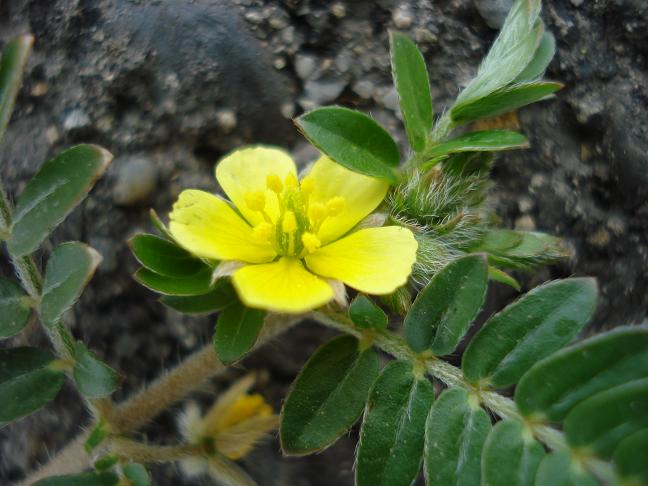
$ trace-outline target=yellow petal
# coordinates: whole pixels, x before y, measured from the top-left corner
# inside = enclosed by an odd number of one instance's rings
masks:
[[[334,295],[333,291],[329,284],[306,270],[299,259],[288,257],[284,257],[276,262],[259,265],[248,265],[236,271],[232,277],[232,281],[242,301],[247,305],[251,307],[266,309],[278,312],[295,313],[305,312],[318,307],[330,301]]]
[[[405,284],[415,262],[418,244],[410,230],[401,227],[391,226],[387,227],[362,229],[328,245],[305,257],[307,267],[317,275],[340,280],[351,287],[370,294],[388,294]]]
[[[170,215],[169,229],[175,240],[188,251],[200,257],[221,260],[238,260],[250,263],[263,263],[271,260],[277,255],[271,244],[254,238],[253,229],[222,199],[212,194],[197,190],[185,190],[180,195]]]
[[[313,166],[309,174],[313,181],[313,187],[310,202],[326,205],[330,201],[334,201],[339,209],[339,214],[326,218],[317,236],[325,243],[333,241],[346,233],[379,205],[385,197],[389,187],[388,183],[378,179],[353,172],[334,162],[326,156],[322,156]]]
[[[296,176],[296,167],[289,154],[279,149],[261,146],[255,146],[234,151],[222,159],[216,167],[216,177],[223,190],[241,213],[253,226],[265,220],[260,212],[252,210],[246,203],[246,194],[252,194],[262,190],[266,197],[265,210],[273,222],[277,220],[279,213],[277,194],[268,188],[268,176],[275,175],[283,182],[289,174]]]

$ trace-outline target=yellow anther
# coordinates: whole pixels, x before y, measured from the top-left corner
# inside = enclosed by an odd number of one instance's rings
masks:
[[[324,204],[320,203],[314,203],[310,205],[309,212],[309,216],[312,223],[316,225],[325,219],[328,215],[328,209]]]
[[[274,227],[271,223],[263,222],[253,227],[253,235],[255,239],[260,242],[267,242],[271,237],[274,231]]]
[[[337,196],[329,200],[326,205],[329,215],[330,216],[334,217],[338,215],[344,210],[345,206],[345,198]]]
[[[315,184],[314,180],[312,176],[309,175],[302,179],[301,184],[301,186],[300,184],[302,194],[307,195],[311,194],[313,192]]]
[[[295,215],[293,211],[287,210],[284,216],[282,224],[282,231],[288,234],[293,234],[297,229],[297,223]]]
[[[321,247],[321,242],[318,237],[314,234],[310,232],[305,232],[301,238],[304,247],[308,253],[312,253]]]
[[[267,188],[276,193],[279,194],[283,191],[283,184],[280,178],[275,174],[271,174],[266,177],[266,182]]]
[[[290,173],[286,176],[285,181],[285,187],[289,189],[298,187],[299,184],[297,178],[294,173]]]
[[[245,202],[249,209],[256,211],[263,211],[265,207],[266,199],[266,194],[262,191],[253,191],[245,194]]]

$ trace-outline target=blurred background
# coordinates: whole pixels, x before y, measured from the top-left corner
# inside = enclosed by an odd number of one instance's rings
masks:
[[[103,263],[67,322],[98,354],[127,378],[116,398],[120,400],[212,338],[214,318],[186,318],[158,304],[155,296],[130,278],[136,266],[125,242],[135,233],[151,230],[147,210],[152,207],[164,218],[182,188],[218,189],[212,174],[215,162],[231,149],[250,143],[276,144],[288,148],[302,165],[318,156],[293,127],[291,117],[321,105],[340,104],[369,112],[403,143],[397,95],[391,83],[387,31],[392,28],[408,34],[418,43],[428,64],[436,113],[442,112],[474,74],[502,22],[513,0],[355,0],[351,1],[177,0],[4,0],[0,2],[0,46],[17,34],[31,31],[37,39],[12,121],[0,151],[0,175],[13,198],[42,162],[64,148],[80,142],[98,143],[116,155],[112,166],[87,199],[56,232],[51,244],[73,239],[87,242],[103,255]],[[495,123],[518,128],[530,138],[532,149],[498,156],[493,173],[492,203],[505,227],[549,232],[564,237],[574,252],[571,260],[527,276],[517,274],[526,290],[547,279],[578,275],[596,275],[601,289],[599,309],[587,332],[645,320],[648,298],[648,4],[644,0],[544,0],[543,20],[556,37],[558,49],[546,77],[567,84],[555,99],[525,109]],[[70,386],[44,410],[0,431],[0,484],[18,480],[77,434],[88,413]],[[324,452],[310,458],[282,459],[274,437],[241,462],[261,485],[352,485],[355,437],[352,433]],[[278,409],[290,383],[310,353],[332,333],[308,322],[253,355],[192,398],[209,404],[215,393],[246,370],[261,370],[259,389]],[[138,435],[161,444],[175,441],[177,406]],[[210,480],[182,479],[174,464],[152,467],[155,485],[210,484]],[[517,295],[512,289],[493,283],[485,315],[500,308]],[[38,328],[15,338],[11,344],[47,344]],[[2,273],[13,272],[3,259]]]

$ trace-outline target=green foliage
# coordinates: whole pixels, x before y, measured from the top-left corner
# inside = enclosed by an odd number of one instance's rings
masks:
[[[101,260],[101,256],[92,248],[82,243],[76,242],[69,242],[62,244],[55,248],[47,263],[44,278],[44,282],[40,307],[40,313],[43,323],[48,326],[52,326],[56,324],[63,314],[67,310],[76,302]]]
[[[281,415],[280,436],[283,451],[290,455],[302,455],[320,450],[332,444],[353,425],[360,415],[364,407],[372,384],[378,373],[379,364],[377,355],[371,348],[360,352],[358,340],[350,336],[341,336],[330,341],[321,347],[313,354],[297,377],[284,403]]]
[[[48,235],[87,194],[98,178],[104,173],[112,159],[112,155],[101,147],[90,145],[79,145],[63,152],[43,165],[38,172],[28,183],[18,199],[13,217],[11,236],[7,243],[10,253],[17,257],[33,253]]]
[[[213,289],[202,295],[188,296],[165,295],[160,298],[160,302],[169,307],[181,313],[198,315],[203,314],[210,314],[221,310],[230,305],[237,300],[236,293],[228,279],[218,279],[214,285]]]
[[[473,101],[455,106],[451,112],[453,122],[463,124],[474,120],[493,117],[510,112],[533,103],[547,99],[555,92],[563,88],[562,83],[543,81],[536,81],[526,83],[518,84],[498,89],[487,96]]]
[[[388,317],[383,310],[374,303],[371,299],[364,295],[360,294],[351,302],[349,309],[349,315],[354,324],[365,329],[374,329],[378,330],[385,329],[388,324]]]
[[[56,397],[64,381],[64,373],[50,366],[55,358],[51,353],[35,348],[25,347],[0,349],[0,397],[2,397],[2,407],[0,407],[0,426],[28,415],[36,411]]]
[[[568,452],[561,450],[546,455],[540,464],[536,476],[534,486],[597,486],[598,484],[591,475],[584,471],[582,465],[571,458]]]
[[[529,431],[524,429],[523,423],[513,420],[502,420],[494,426],[488,436],[484,445],[482,460],[482,484],[490,486],[533,486],[537,470],[545,454],[542,445],[535,440]]]
[[[464,388],[452,388],[444,391],[437,400],[430,411],[426,424],[425,441],[425,473],[426,483],[434,486],[477,485],[481,484],[481,461],[483,445],[491,429],[491,423],[487,413],[479,405],[475,397],[470,397]]]
[[[132,486],[151,486],[151,479],[149,473],[143,465],[137,463],[129,462],[122,467],[123,472],[125,477],[129,480]]]
[[[103,442],[108,435],[107,425],[104,419],[100,419],[96,426],[91,430],[89,435],[84,444],[84,448],[86,453],[90,454],[97,446]]]
[[[242,358],[255,343],[263,325],[266,314],[265,311],[249,308],[238,302],[235,302],[223,310],[218,317],[213,339],[214,348],[219,358],[223,363],[228,364],[235,362]]]
[[[73,475],[54,476],[37,481],[33,486],[116,486],[119,481],[119,477],[113,472],[106,471],[104,472],[90,472]]]
[[[620,442],[634,432],[648,428],[648,377],[629,382],[601,392],[577,404],[568,414],[564,423],[565,434],[570,446],[580,448],[587,448],[606,459],[610,459]]]
[[[454,351],[483,304],[487,285],[487,267],[485,258],[480,255],[471,255],[453,261],[434,276],[429,284],[418,295],[404,321],[406,340],[412,349],[419,352],[429,349],[436,355],[447,355]]]
[[[487,152],[500,151],[524,148],[528,148],[529,144],[527,138],[523,135],[515,132],[504,130],[486,130],[480,131],[469,132],[443,143],[436,145],[425,152],[426,158],[435,159],[448,154],[467,152]]]
[[[418,152],[422,151],[426,145],[428,134],[432,128],[433,112],[427,68],[422,55],[412,40],[405,35],[395,32],[390,32],[390,47],[392,71],[392,76],[399,95],[401,110],[409,142],[412,148]]]
[[[31,306],[29,298],[19,285],[10,280],[0,277],[0,314],[2,317],[0,321],[0,339],[5,339],[14,336],[24,329],[28,322],[31,314]]]
[[[162,276],[174,278],[185,278],[193,276],[203,270],[207,267],[205,263],[171,241],[151,234],[140,234],[135,236],[129,241],[129,245],[133,253],[139,262],[148,270]]]
[[[489,384],[496,387],[505,387],[516,383],[519,379],[534,363],[559,349],[571,341],[589,320],[595,309],[597,297],[597,287],[594,279],[584,278],[574,278],[554,281],[537,287],[491,318],[472,339],[463,356],[462,369],[467,379],[473,383]]]
[[[497,90],[515,81],[533,59],[544,33],[542,22],[538,20],[541,6],[540,0],[516,0],[499,34],[487,55],[481,64],[477,75],[458,96],[455,107],[482,98]]]
[[[10,119],[18,92],[21,84],[23,71],[30,53],[34,38],[30,35],[22,35],[7,43],[4,49],[0,63],[0,140],[2,139]]]
[[[553,236],[537,232],[530,232],[502,229],[492,229],[485,234],[483,240],[473,247],[473,251],[485,252],[489,254],[489,261],[494,265],[505,268],[524,270],[529,270],[539,265],[552,263],[568,256],[567,250],[561,239]]]
[[[621,441],[614,454],[613,458],[617,469],[622,477],[626,480],[628,484],[648,484],[648,461],[646,461],[646,452],[648,449],[648,427],[637,432],[633,433]]]
[[[363,113],[340,107],[334,106],[310,111],[296,119],[297,126],[308,140],[316,147],[336,162],[349,169],[359,173],[384,179],[392,183],[397,183],[396,171],[400,161],[400,157],[397,145],[389,134],[371,118]]]
[[[411,485],[418,475],[421,465],[424,441],[423,431],[427,415],[434,398],[433,386],[425,376],[418,377],[413,373],[411,363],[404,361],[394,361],[386,366],[374,384],[369,397],[361,430],[356,463],[356,484],[360,486],[393,485]]]
[[[205,267],[193,275],[186,277],[166,277],[153,272],[145,268],[140,268],[134,275],[135,280],[144,286],[156,292],[164,295],[181,296],[193,296],[206,294],[213,289],[212,278],[212,269]]]
[[[549,32],[545,32],[531,62],[527,66],[518,76],[515,80],[516,83],[521,83],[527,81],[532,81],[542,77],[555,54],[556,48],[556,42],[554,36]]]
[[[73,356],[75,360],[73,372],[73,377],[79,391],[85,396],[91,398],[101,398],[109,395],[115,391],[119,385],[120,381],[119,374],[102,361],[81,342],[77,342],[74,347],[74,352]]]
[[[527,416],[558,422],[563,420],[576,404],[601,392],[648,376],[648,326],[634,326],[618,328],[613,331],[585,340],[552,355],[536,364],[522,377],[516,390],[515,398],[517,406],[521,412]]]

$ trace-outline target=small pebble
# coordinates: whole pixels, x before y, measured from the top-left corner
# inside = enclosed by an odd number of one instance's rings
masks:
[[[399,29],[407,29],[411,26],[413,19],[413,15],[406,6],[402,5],[395,9],[392,15],[392,19],[395,25]]]
[[[146,200],[153,191],[157,182],[157,173],[155,163],[147,157],[141,156],[127,156],[118,158],[113,164],[117,169],[116,182],[113,188],[113,198],[116,204],[125,206],[129,206],[137,203]]]
[[[222,109],[217,112],[216,115],[217,122],[220,128],[226,133],[230,133],[237,125],[237,118],[235,112],[229,109]]]
[[[63,125],[66,130],[71,130],[86,127],[90,125],[90,119],[84,111],[80,109],[75,109],[68,114],[65,119]]]

